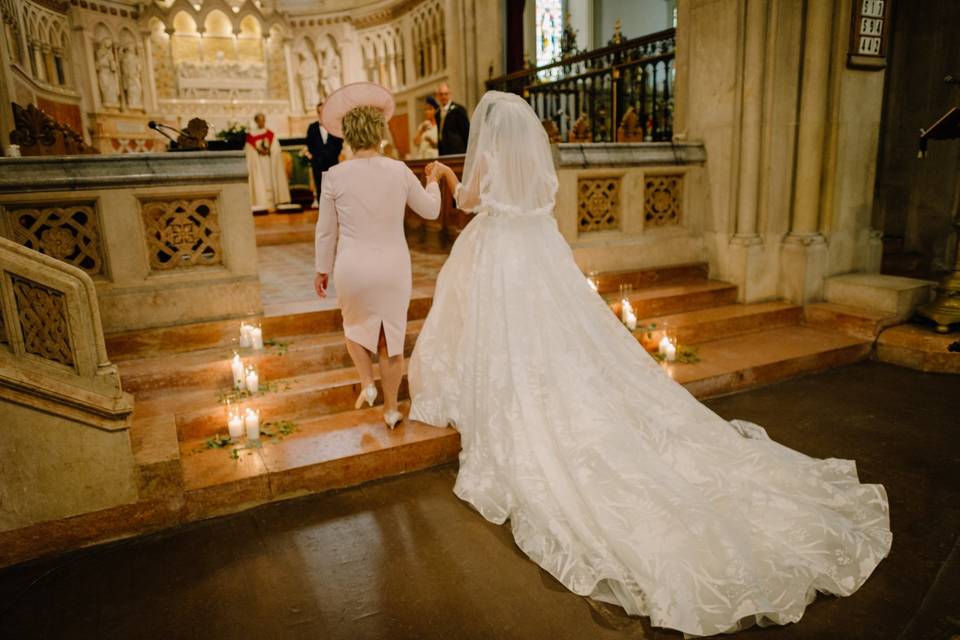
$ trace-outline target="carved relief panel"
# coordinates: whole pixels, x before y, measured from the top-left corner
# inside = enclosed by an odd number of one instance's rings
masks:
[[[580,177],[578,181],[578,229],[579,233],[607,230],[615,230],[621,228],[621,177],[611,177],[587,178]]]
[[[682,224],[682,208],[683,174],[678,174],[647,176],[644,185],[644,224],[648,227],[658,227],[678,225]]]
[[[106,270],[99,222],[94,202],[84,202],[71,204],[31,203],[4,205],[3,218],[0,222],[0,234],[22,245],[50,256],[82,269],[93,277],[104,275]]]
[[[23,348],[26,353],[73,368],[74,358],[67,316],[66,301],[63,293],[18,275],[11,275],[10,280],[12,285],[19,325],[23,341]]]
[[[217,200],[212,196],[192,199],[141,200],[141,208],[151,270],[160,271],[222,264],[222,254]]]

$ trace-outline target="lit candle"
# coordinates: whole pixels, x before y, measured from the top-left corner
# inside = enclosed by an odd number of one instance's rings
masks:
[[[626,326],[631,332],[636,330],[637,326],[637,318],[635,314],[631,311],[627,313],[626,322]]]
[[[246,411],[244,422],[248,440],[258,440],[260,433],[260,416],[258,411],[248,408]]]
[[[247,390],[252,394],[257,392],[259,387],[259,380],[258,375],[253,367],[249,367],[246,372],[246,376],[245,381]]]
[[[669,339],[665,334],[661,339],[658,344],[658,354],[665,356],[668,348],[671,344]]]
[[[589,285],[594,292],[598,292],[598,286],[596,282],[592,277],[588,277],[587,280]]]
[[[666,349],[665,356],[666,362],[673,362],[676,360],[677,350],[676,346],[672,343],[668,343]]]
[[[231,366],[232,370],[234,387],[239,390],[243,388],[244,384],[244,367],[239,355],[235,353],[231,362]]]
[[[244,429],[244,421],[240,414],[232,411],[229,415],[228,423],[228,427],[230,438],[235,441],[240,439],[243,435]]]
[[[634,311],[630,302],[627,298],[623,298],[621,302],[621,318],[622,322],[626,323],[627,321],[628,315],[633,315]]]
[[[247,348],[251,346],[251,334],[250,332],[251,326],[247,324],[242,322],[240,326],[240,347]]]
[[[249,329],[251,345],[255,350],[262,350],[264,347],[262,332],[262,328],[258,327],[251,326]]]

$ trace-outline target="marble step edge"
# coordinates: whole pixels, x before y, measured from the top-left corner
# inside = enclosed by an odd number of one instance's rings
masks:
[[[638,320],[638,330],[633,333],[649,350],[654,349],[666,330],[681,344],[695,344],[732,336],[779,327],[793,326],[801,323],[803,310],[801,306],[782,301],[765,302],[744,304],[738,303],[707,308],[686,312],[642,318]],[[652,330],[646,331],[642,328],[655,325]]]
[[[872,350],[871,343],[863,341],[816,351],[798,356],[773,360],[741,369],[727,371],[684,382],[683,386],[700,400],[725,395],[775,383],[828,369],[855,363],[869,358]]]
[[[875,340],[885,329],[903,323],[896,314],[888,312],[862,308],[828,302],[821,302],[804,305],[804,324],[817,328],[836,331],[867,340]]]
[[[163,354],[118,362],[125,389],[136,394],[167,387],[200,386],[214,387],[229,384],[231,377],[229,362],[231,351],[229,346],[218,346],[198,350]],[[640,312],[653,309],[675,313],[703,310],[715,305],[730,305],[734,300],[737,287],[712,280],[688,285],[666,285],[654,288],[651,292],[635,295],[636,307]],[[327,350],[327,359],[334,358],[333,366],[341,366],[348,361],[341,332],[328,332],[315,336],[295,335],[277,338],[279,342],[288,341],[286,355],[277,355],[275,346],[260,353],[242,349],[240,356],[271,378],[286,377],[289,368],[298,366],[297,357],[309,357],[301,351],[308,349]],[[407,350],[409,355],[422,322],[418,320],[408,321]],[[319,357],[307,371],[322,368],[325,359]],[[619,312],[619,301],[608,302],[614,314]],[[659,291],[664,295],[663,301],[656,296]],[[306,366],[301,359],[299,366]]]
[[[342,322],[339,309],[334,308],[271,316],[252,314],[248,317],[109,334],[104,337],[110,359],[115,362],[139,358],[166,352],[181,352],[218,346],[230,346],[237,338],[241,321],[261,322],[265,339],[287,337],[311,333],[324,333],[342,330]],[[686,280],[693,282],[704,282],[706,265],[699,263],[687,264],[618,272],[611,276],[597,275],[598,279],[602,277],[611,278],[613,293],[617,290],[616,278],[629,277],[637,278],[645,274],[651,279],[660,281],[660,287],[665,280],[674,283]],[[421,296],[411,300],[407,320],[419,320],[425,318],[432,304],[432,296]]]
[[[108,354],[113,363],[213,348],[229,348],[237,343],[241,321],[261,323],[265,340],[283,340],[295,336],[338,332],[342,330],[342,321],[339,308],[294,313],[288,316],[265,317],[257,314],[246,317],[136,331],[107,334],[105,338]],[[432,303],[432,296],[412,298],[408,312],[408,322],[425,319]]]
[[[166,390],[189,388],[215,389],[228,387],[233,381],[231,363],[233,350],[227,346],[118,363],[124,389],[141,398],[152,397]],[[350,366],[351,363],[342,332],[307,336],[297,336],[279,346],[269,347],[261,351],[247,349],[236,351],[245,366],[253,366],[263,381],[275,380]],[[410,356],[423,322],[418,320],[408,322],[405,343],[405,355]]]

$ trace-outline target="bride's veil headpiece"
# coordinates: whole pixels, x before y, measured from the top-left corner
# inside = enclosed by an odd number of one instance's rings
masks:
[[[518,95],[489,90],[482,98],[474,111],[471,123],[462,181],[457,200],[459,208],[469,211],[489,210],[521,213],[548,212],[553,210],[558,183],[548,136],[531,106]]]

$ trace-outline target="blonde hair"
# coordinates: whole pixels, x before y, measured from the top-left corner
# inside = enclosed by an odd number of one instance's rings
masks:
[[[384,115],[382,111],[372,106],[363,105],[353,108],[345,114],[342,120],[342,127],[345,141],[355,150],[374,148],[378,149],[384,133],[386,125]]]

